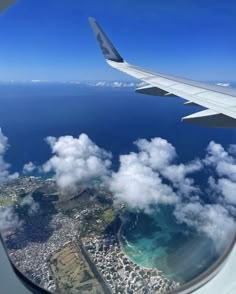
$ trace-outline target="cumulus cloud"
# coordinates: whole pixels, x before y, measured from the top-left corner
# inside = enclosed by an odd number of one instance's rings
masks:
[[[154,170],[149,166],[144,164],[140,159],[139,154],[130,153],[132,154],[120,156],[120,167],[118,172],[112,174],[110,182],[110,189],[113,193],[116,201],[121,201],[126,203],[129,207],[137,209],[143,209],[147,212],[151,210],[151,205],[156,204],[172,204],[177,202],[177,197],[172,188],[165,184],[163,182],[158,173],[154,172]]]
[[[236,145],[231,145],[226,151],[223,146],[212,141],[207,148],[207,154],[204,160],[204,164],[209,167],[214,169],[216,175],[209,178],[209,184],[212,194],[214,194],[227,204],[230,205],[236,205],[236,198],[235,194],[236,188],[236,155],[235,151],[236,149]]]
[[[43,166],[44,172],[54,172],[57,184],[64,191],[76,191],[79,184],[87,184],[96,179],[103,181],[114,195],[115,203],[126,203],[126,208],[142,210],[147,213],[152,213],[158,205],[172,205],[177,222],[182,223],[194,228],[200,233],[205,234],[215,242],[217,250],[221,250],[235,233],[236,199],[234,193],[236,186],[236,145],[231,145],[226,151],[221,145],[211,141],[206,150],[206,156],[202,159],[196,158],[188,162],[180,162],[175,147],[166,140],[159,138],[154,138],[150,140],[140,139],[134,142],[137,151],[119,156],[120,165],[117,171],[111,171],[111,154],[97,146],[87,135],[82,134],[77,138],[66,136],[58,138],[48,137],[46,141],[50,145],[53,155]],[[203,192],[195,182],[194,175],[202,170],[211,172],[208,181],[208,187]],[[205,192],[212,196],[211,203],[205,203],[203,195]]]
[[[138,147],[139,151],[140,151],[138,155],[141,161],[146,164],[148,165],[155,170],[162,170],[167,166],[169,166],[172,161],[177,157],[176,151],[174,147],[164,139],[160,138],[154,138],[149,141],[145,139],[140,139],[134,142],[134,144]]]
[[[6,162],[5,163],[4,156],[8,148],[8,138],[5,136],[4,135],[0,127],[0,183],[17,178],[19,176],[18,173],[16,173],[10,174],[9,170],[10,166],[10,164]]]
[[[175,206],[174,214],[178,222],[187,224],[189,226],[195,228],[199,232],[204,234],[211,238],[214,242],[217,251],[220,252],[227,246],[229,242],[235,234],[235,222],[233,218],[229,214],[226,208],[219,204],[211,204],[213,205],[206,204],[202,204],[198,202],[191,202],[189,203],[181,203]]]
[[[101,180],[105,181],[110,172],[109,170],[111,165],[111,154],[99,147],[93,142],[89,138],[86,134],[82,134],[77,138],[70,136],[63,136],[59,138],[49,137],[45,141],[50,145],[53,155],[43,166],[43,172],[54,172],[57,184],[63,191],[76,191],[78,185],[81,184],[88,183],[94,180]]]
[[[33,215],[37,213],[39,211],[40,207],[39,203],[34,200],[32,196],[32,193],[29,193],[29,194],[25,196],[22,200],[20,204],[21,207],[26,207],[28,211],[28,213],[29,215]]]
[[[138,148],[138,152],[120,156],[120,167],[117,172],[113,172],[110,183],[110,188],[116,199],[127,203],[129,207],[143,209],[148,212],[153,204],[173,204],[178,203],[181,199],[180,195],[188,195],[196,198],[195,192],[198,192],[198,188],[194,186],[194,180],[186,176],[189,174],[195,172],[201,169],[202,165],[200,161],[196,160],[190,163],[185,164],[175,164],[174,162],[177,158],[177,154],[175,148],[165,140],[161,138],[154,138],[149,141],[145,139],[140,139],[135,142],[135,144]]]
[[[4,156],[8,148],[8,138],[5,136],[0,127],[0,183],[3,183],[7,181],[12,180],[18,177],[18,173],[14,173],[12,174],[9,172],[10,164],[8,163],[4,160]],[[10,207],[0,207],[0,231],[6,231],[13,228],[17,226],[19,222],[18,221],[17,215],[14,213],[14,209]]]
[[[19,221],[18,217],[15,213],[13,208],[11,207],[0,207],[0,231],[4,233],[4,232],[14,228],[18,226],[20,224]]]
[[[172,205],[174,210],[174,214],[178,222],[187,224],[189,227],[193,227],[199,232],[205,234],[215,242],[217,250],[221,250],[235,233],[235,222],[232,216],[235,211],[236,199],[234,191],[236,187],[235,174],[236,162],[232,155],[235,149],[233,144],[228,152],[219,144],[212,142],[208,145],[206,157],[202,160],[198,159],[185,163],[178,163],[178,158],[177,153],[173,145],[161,138],[154,138],[149,141],[145,139],[136,140],[135,144],[138,148],[138,152],[120,156],[120,167],[118,171],[112,173],[110,184],[110,188],[113,193],[116,200],[126,203],[132,209],[142,209],[147,213],[152,212],[152,205],[163,204]],[[204,203],[201,196],[203,192],[195,183],[194,178],[189,177],[204,168],[204,166],[211,167],[220,178],[209,177],[209,186],[208,191],[214,194],[214,203],[210,204]]]
[[[31,173],[37,169],[36,165],[32,162],[30,162],[26,164],[23,166],[23,172],[24,174]]]
[[[204,158],[204,162],[207,166],[212,167],[216,170],[217,175],[221,177],[224,176],[229,177],[232,181],[236,181],[236,157],[234,157],[233,150],[234,152],[235,145],[231,145],[228,151],[225,150],[222,145],[218,144],[213,141],[208,145],[207,150],[207,154],[205,160]]]
[[[232,181],[226,178],[221,178],[223,179],[219,179],[216,185],[216,186],[222,194],[224,197],[225,201],[229,204],[231,204],[236,205],[236,198],[235,194],[236,188],[236,182],[232,182]]]
[[[187,177],[187,175],[200,170],[202,167],[200,160],[195,160],[189,163],[185,164],[173,164],[174,160],[177,158],[177,154],[175,148],[169,143],[165,140],[161,138],[153,138],[150,142],[144,139],[141,139],[135,142],[140,151],[140,155],[142,159],[142,161],[149,165],[153,169],[161,174],[164,178],[168,180],[173,184],[175,188],[178,188],[180,192],[186,195],[190,195],[192,192],[197,191],[197,188],[193,185],[194,183],[193,179]]]
[[[186,197],[197,198],[200,191],[199,187],[195,185],[194,180],[193,178],[189,178],[188,175],[196,172],[202,169],[202,164],[200,160],[197,159],[187,164],[182,164],[182,163],[177,165],[175,164],[170,165],[165,167],[161,173],[164,177],[170,181],[174,187],[178,189],[179,193]]]
[[[19,220],[18,214],[17,214],[13,206],[9,206],[7,207],[0,207],[0,231],[5,234],[6,234],[11,230],[18,228],[20,228],[23,222]],[[32,194],[29,194],[24,197],[20,203],[20,207],[23,207],[27,209],[28,215],[32,215],[36,214],[39,210],[40,209],[40,205],[33,199]]]

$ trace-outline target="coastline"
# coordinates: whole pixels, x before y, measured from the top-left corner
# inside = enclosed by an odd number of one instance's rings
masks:
[[[135,263],[126,256],[119,242],[117,234],[113,236],[107,235],[100,237],[93,236],[81,238],[83,245],[91,259],[101,273],[107,283],[112,290],[113,293],[117,293],[118,289],[120,294],[129,289],[136,292],[133,293],[143,293],[143,291],[155,291],[155,293],[165,293],[166,291],[175,290],[180,284],[165,277],[155,268],[145,268]]]
[[[122,239],[121,235],[122,229],[125,224],[125,222],[124,217],[123,219],[121,215],[120,218],[121,220],[121,224],[118,231],[117,236],[118,242],[121,249],[124,255],[136,266],[136,265],[145,270],[151,270],[155,269],[159,273],[165,278],[169,280],[170,279],[164,276],[162,271],[155,267],[150,267],[144,266],[140,264],[138,264],[128,255],[124,249],[121,239]]]

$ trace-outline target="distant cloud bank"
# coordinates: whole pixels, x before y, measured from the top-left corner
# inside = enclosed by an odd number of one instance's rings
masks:
[[[31,79],[33,80],[17,81],[19,80],[0,81],[0,84],[18,84],[16,83],[25,84],[37,84],[35,85],[42,84],[66,84],[83,86],[105,88],[134,88],[141,87],[147,85],[147,83],[138,81],[122,81],[98,80],[85,81],[81,80],[73,80],[57,81],[41,79]],[[228,82],[214,82],[212,83],[223,87],[235,87],[236,85],[235,83],[232,84]]]
[[[230,87],[232,85],[229,83],[216,83],[217,85],[225,87]]]
[[[94,87],[98,87],[117,88],[131,88],[140,87],[146,84],[147,83],[142,82],[126,81],[75,81],[77,80],[71,81],[52,81],[36,79],[32,79],[34,80],[22,81],[13,80],[4,82],[0,80],[0,84],[13,84],[17,83],[24,84],[63,84],[78,85],[83,86]]]
[[[99,81],[97,82],[88,82],[88,85],[96,87],[104,87],[121,88],[131,88],[140,87],[146,84],[147,83],[141,82],[133,82],[115,81]]]

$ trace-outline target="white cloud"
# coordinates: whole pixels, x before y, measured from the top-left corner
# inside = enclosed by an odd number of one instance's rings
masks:
[[[45,83],[49,81],[46,80],[34,79],[30,81],[33,83]]]
[[[177,160],[177,154],[174,146],[170,144],[167,140],[160,138],[154,138],[149,141],[143,139],[137,140],[135,143],[140,150],[139,155],[140,160],[145,164],[151,167],[154,171],[159,172],[162,177],[170,181],[173,186],[178,189],[178,192],[187,195],[191,195],[192,192],[197,192],[198,190],[194,185],[193,179],[187,177],[188,174],[193,173],[200,170],[202,167],[200,160],[195,160],[189,163],[185,164],[175,164],[174,161]]]
[[[4,135],[2,132],[1,127],[0,129],[0,154],[3,155],[6,151],[8,144],[8,138],[5,136]]]
[[[231,145],[229,148],[228,153],[220,144],[216,144],[216,143],[212,141],[208,146],[207,149],[207,154],[205,160],[204,158],[204,163],[208,166],[215,168],[217,175],[221,177],[226,176],[224,177],[229,177],[232,181],[236,181],[236,158],[234,153],[235,147],[235,145]]]
[[[79,81],[68,81],[70,82],[64,81],[64,83],[74,84],[78,84],[78,85],[82,83]]]
[[[36,202],[33,198],[31,193],[27,195],[22,199],[22,200],[20,204],[20,206],[25,207],[27,207],[28,211],[28,214],[31,215],[35,214],[39,211],[40,207],[39,203]]]
[[[177,196],[172,189],[172,188],[165,184],[163,182],[158,173],[157,173],[149,166],[144,164],[140,159],[139,155],[134,153],[130,153],[132,154],[120,156],[120,167],[118,172],[112,174],[110,182],[110,189],[113,193],[116,200],[117,201],[125,202],[130,208],[137,209],[143,209],[147,212],[149,212],[152,204],[172,204],[177,202]]]
[[[149,211],[151,206],[155,204],[175,204],[181,200],[180,195],[186,195],[191,196],[195,199],[199,189],[194,186],[194,180],[187,177],[188,174],[195,172],[201,169],[202,165],[200,161],[196,160],[190,163],[185,164],[173,164],[173,161],[176,160],[177,156],[175,148],[165,140],[160,138],[154,138],[149,141],[145,139],[140,139],[135,142],[135,144],[138,148],[138,152],[120,156],[120,167],[117,173],[113,172],[110,184],[110,188],[116,199],[126,203],[132,208],[144,209],[145,211]]]
[[[23,166],[23,172],[24,174],[31,173],[37,168],[35,164],[32,162],[30,162],[26,164]]]
[[[229,87],[230,85],[230,83],[216,83],[217,85],[225,87]]]
[[[97,82],[90,82],[89,85],[99,87],[104,87],[121,88],[131,88],[139,86],[140,83],[132,82],[115,81],[99,81]]]
[[[8,148],[8,139],[2,132],[1,127],[0,130],[0,183],[14,179],[18,177],[18,173],[10,174],[9,172],[10,164],[6,163],[4,159],[4,156]],[[6,231],[18,225],[18,219],[14,212],[14,209],[10,207],[0,207],[0,231]]]
[[[196,198],[196,195],[201,192],[200,191],[198,187],[194,185],[194,181],[192,178],[188,178],[187,175],[198,171],[202,168],[202,164],[200,160],[196,160],[186,164],[172,165],[167,166],[163,169],[162,174],[166,179],[170,180],[175,188],[178,188],[178,191],[187,197],[191,196],[192,198],[194,193]]]
[[[135,83],[131,82],[120,82],[116,81],[118,82],[114,82],[110,85],[113,87],[118,88],[123,88],[121,87],[125,88],[134,87],[137,85]]]
[[[198,202],[194,202],[190,203],[181,203],[176,205],[174,213],[178,221],[178,222],[187,224],[189,226],[194,228],[201,233],[205,234],[213,240],[215,245],[218,252],[221,252],[229,243],[233,238],[236,232],[235,229],[235,222],[228,212],[226,208],[219,204],[215,204],[211,205],[205,204],[205,205]]]
[[[103,81],[99,81],[101,82],[98,82],[94,85],[98,87],[108,86],[107,82]]]
[[[231,145],[227,152],[221,145],[212,141],[208,146],[206,155],[204,159],[195,159],[186,163],[179,163],[177,153],[173,145],[161,138],[154,138],[149,141],[145,139],[140,139],[133,143],[139,150],[120,156],[120,165],[118,171],[111,172],[111,154],[102,149],[89,139],[88,135],[82,134],[77,138],[66,136],[58,138],[48,136],[47,141],[52,150],[53,156],[42,166],[45,172],[53,171],[58,185],[62,190],[76,191],[79,184],[88,184],[95,179],[99,179],[105,183],[113,194],[116,202],[126,203],[127,207],[131,209],[140,209],[150,214],[157,205],[172,205],[177,222],[184,223],[211,238],[215,243],[217,250],[221,250],[233,235],[235,231],[235,222],[232,216],[236,214],[236,198],[234,194],[236,186],[235,166],[236,168],[235,146]],[[195,173],[200,171],[204,166],[208,167],[208,171],[213,171],[216,178],[210,175],[208,183],[208,191],[201,191],[195,182],[193,177]],[[201,196],[205,192],[214,196],[212,204],[205,204]]]
[[[17,178],[19,176],[18,173],[16,173],[10,174],[9,172],[10,164],[6,162],[5,163],[4,156],[8,147],[8,139],[2,132],[1,127],[0,129],[0,183]]]
[[[231,180],[224,178],[220,179],[219,178],[217,186],[219,190],[220,190],[223,195],[225,200],[228,204],[232,204],[236,206],[236,182],[232,182]]]
[[[143,87],[149,85],[148,83],[144,82],[140,82],[135,85],[138,87]]]
[[[212,165],[216,166],[216,164],[220,161],[224,160],[228,160],[228,154],[221,145],[216,143],[213,141],[211,141],[208,146],[207,149],[207,154],[205,160],[204,160],[206,165]]]
[[[231,144],[230,146],[229,144],[228,152],[232,155],[236,156],[236,145],[235,144]]]
[[[210,143],[207,149],[207,154],[204,160],[196,159],[190,162],[177,164],[177,154],[175,149],[170,143],[163,139],[159,138],[154,138],[149,141],[142,139],[138,140],[134,143],[138,148],[138,152],[120,156],[120,167],[117,172],[113,172],[110,183],[110,188],[113,193],[116,200],[124,202],[131,208],[143,209],[147,213],[152,212],[152,206],[158,204],[164,204],[173,205],[174,210],[174,214],[178,222],[184,223],[209,237],[214,241],[217,250],[224,248],[235,233],[235,222],[231,214],[235,212],[234,206],[236,203],[235,193],[236,183],[231,181],[233,176],[235,159],[220,145],[213,142]],[[188,178],[189,174],[193,174],[199,171],[203,168],[204,164],[213,167],[219,176],[228,175],[229,179],[221,178],[217,182],[211,177],[209,180],[209,185],[211,192],[215,193],[215,203],[211,204],[205,204],[201,198],[201,191],[199,187],[195,185],[193,178]]]
[[[148,165],[155,170],[159,170],[159,171],[170,165],[170,164],[177,156],[176,152],[174,147],[164,139],[160,138],[154,138],[149,141],[145,139],[140,139],[135,142],[135,144],[138,148],[140,151],[139,156],[141,161],[146,164]]]
[[[77,138],[70,136],[66,136],[58,138],[52,137],[48,137],[46,140],[50,146],[54,155],[43,166],[44,173],[52,171],[55,173],[55,178],[58,185],[63,191],[76,191],[78,184],[88,183],[93,180],[105,180],[109,174],[109,169],[111,165],[111,154],[100,148],[96,144],[92,142],[86,134],[82,134]]]
[[[19,220],[12,207],[0,207],[0,231],[4,233],[4,232],[14,228],[20,225]]]
[[[214,169],[216,173],[216,178],[211,176],[209,179],[209,185],[211,189],[212,194],[216,193],[217,197],[222,197],[221,202],[222,200],[227,204],[232,205],[236,205],[236,193],[235,195],[236,187],[236,155],[235,151],[236,149],[236,145],[232,145],[231,144],[227,152],[221,145],[211,141],[207,148],[207,154],[203,162],[208,166]]]

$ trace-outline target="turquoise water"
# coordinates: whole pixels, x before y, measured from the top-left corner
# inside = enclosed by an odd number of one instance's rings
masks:
[[[188,226],[177,224],[170,208],[164,207],[154,214],[148,215],[139,212],[135,213],[129,213],[125,222],[121,230],[121,241],[124,251],[131,260],[142,266],[156,268],[162,271],[165,276],[180,283],[184,283],[192,279],[197,276],[209,267],[218,257],[213,242],[209,238],[189,229]]]

